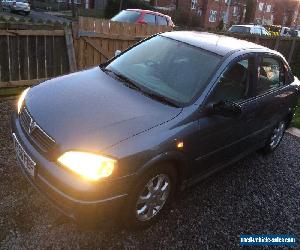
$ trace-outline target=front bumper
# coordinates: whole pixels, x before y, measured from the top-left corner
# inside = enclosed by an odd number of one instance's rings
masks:
[[[130,187],[133,182],[134,175],[129,176],[112,180],[103,181],[95,184],[86,182],[59,166],[54,162],[49,160],[33,147],[23,131],[18,120],[18,117],[15,113],[12,117],[12,131],[26,152],[36,164],[36,168],[34,176],[30,176],[19,160],[19,165],[23,173],[34,187],[35,187],[42,193],[64,214],[73,219],[78,221],[90,219],[94,221],[113,220],[122,214],[123,207],[126,202]]]

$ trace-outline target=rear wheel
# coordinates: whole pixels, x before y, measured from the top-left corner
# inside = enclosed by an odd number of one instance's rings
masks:
[[[124,222],[131,228],[135,229],[148,227],[149,226],[157,221],[163,213],[163,212],[168,210],[169,207],[174,196],[176,183],[176,173],[173,167],[169,165],[161,165],[156,167],[155,167],[146,173],[141,179],[134,189],[134,190],[128,201],[127,214]]]
[[[263,150],[264,153],[270,153],[274,151],[279,145],[284,135],[286,128],[286,122],[284,121],[282,121],[278,123],[274,129]]]

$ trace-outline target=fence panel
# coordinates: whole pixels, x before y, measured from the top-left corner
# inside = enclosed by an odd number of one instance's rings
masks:
[[[70,72],[69,57],[66,43],[65,30],[0,30],[0,46],[1,50],[0,57],[0,87],[8,87],[28,85],[38,81]]]
[[[133,45],[140,40],[157,33],[172,30],[172,27],[160,26],[156,26],[141,24],[137,24],[113,22],[109,20],[99,19],[87,17],[79,17],[78,27],[73,26],[73,30],[77,35],[74,40],[74,47],[76,51],[76,56],[78,68],[82,69],[102,63],[113,57],[116,50],[120,50],[122,51]]]

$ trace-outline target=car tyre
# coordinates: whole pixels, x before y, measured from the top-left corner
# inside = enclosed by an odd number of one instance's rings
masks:
[[[124,223],[125,227],[135,230],[140,229],[146,228],[155,223],[159,220],[162,215],[169,211],[172,201],[176,192],[176,182],[177,176],[175,168],[169,164],[164,164],[153,167],[149,170],[141,177],[130,196],[127,203],[126,214],[124,218]]]
[[[277,123],[272,132],[269,138],[266,143],[266,144],[262,149],[262,153],[266,154],[271,153],[276,150],[283,138],[285,131],[287,127],[286,121],[279,121],[281,122]]]

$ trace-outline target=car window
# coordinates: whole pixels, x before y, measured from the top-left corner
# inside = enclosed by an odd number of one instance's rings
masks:
[[[266,29],[262,28],[264,29],[260,29],[262,30],[262,34],[265,35],[269,35],[269,34]]]
[[[253,30],[253,34],[256,34],[261,35],[261,29],[257,27],[254,27]]]
[[[250,27],[240,26],[233,26],[227,31],[235,33],[249,33],[250,31]]]
[[[251,66],[254,62],[253,58],[249,59],[245,59],[233,64],[227,68],[221,76],[214,91],[212,95],[209,99],[209,103],[210,102],[216,103],[220,101],[231,101],[235,102],[242,101],[248,98],[251,86],[250,85],[253,79],[253,75],[251,70]]]
[[[208,51],[162,36],[156,36],[147,40],[123,54],[110,63],[106,68],[119,73],[126,77],[142,88],[158,94],[176,102],[181,106],[188,104],[195,98],[199,96],[207,86],[208,81],[215,72],[221,61],[222,57]]]
[[[140,12],[136,11],[132,11],[124,10],[111,19],[113,21],[122,22],[135,23],[138,19],[140,16]]]
[[[148,24],[156,24],[155,21],[155,15],[151,14],[147,14],[147,12],[144,16],[144,22],[146,22]]]
[[[278,59],[271,57],[264,57],[260,59],[259,70],[259,74],[257,86],[257,94],[259,95],[281,86],[284,85],[285,74],[282,63]]]
[[[157,15],[159,16],[156,16],[158,24],[158,25],[162,25],[167,26],[168,25],[167,20],[165,17],[161,16]]]

